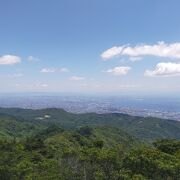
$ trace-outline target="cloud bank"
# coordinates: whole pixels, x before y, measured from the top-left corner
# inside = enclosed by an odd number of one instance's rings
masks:
[[[175,76],[179,76],[180,74],[180,63],[170,63],[172,62],[167,63],[161,62],[163,63],[158,63],[155,68],[154,70],[146,70],[144,75],[147,76],[154,77],[163,76],[161,77]]]
[[[180,59],[180,43],[177,43],[167,44],[163,42],[158,42],[157,44],[151,45],[145,44],[137,45],[133,47],[128,45],[119,46],[115,46],[107,50],[101,54],[101,57],[105,60],[111,59],[111,58],[119,56],[127,56],[133,59],[140,59],[141,57],[148,56],[153,56],[167,58],[171,58]]]

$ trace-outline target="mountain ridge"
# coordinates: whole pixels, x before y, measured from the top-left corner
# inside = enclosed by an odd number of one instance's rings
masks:
[[[12,118],[14,117],[18,123],[22,122],[26,124],[26,123],[30,123],[29,125],[36,129],[40,128],[44,129],[50,125],[55,124],[65,129],[77,129],[83,126],[108,126],[117,127],[125,131],[132,136],[133,136],[144,141],[152,142],[156,139],[161,138],[180,139],[180,121],[162,119],[158,118],[150,117],[145,117],[133,116],[125,114],[111,113],[104,114],[90,113],[76,114],[70,113],[62,109],[54,108],[43,109],[37,110],[30,109],[12,108],[0,108],[0,114],[6,115]],[[1,118],[0,122],[2,122],[1,115],[0,118]]]

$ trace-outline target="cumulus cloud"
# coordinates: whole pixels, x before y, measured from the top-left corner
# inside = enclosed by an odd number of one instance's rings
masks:
[[[158,43],[153,45],[143,44],[137,45],[133,47],[128,45],[118,46],[118,47],[116,46],[109,49],[102,53],[101,56],[104,60],[107,60],[114,57],[121,56],[127,56],[131,58],[138,58],[146,56],[153,56],[167,58],[173,58],[180,59],[180,43],[177,43],[167,44],[163,42],[158,42]]]
[[[69,78],[71,81],[77,81],[84,80],[86,78],[84,77],[77,76],[73,76]]]
[[[11,65],[16,64],[21,62],[21,58],[17,56],[11,55],[3,55],[5,56],[1,56],[0,59],[0,65]]]
[[[114,46],[116,47],[113,47],[107,50],[101,54],[101,56],[104,60],[109,59],[111,58],[122,54],[123,50],[125,47],[123,46],[118,46],[120,47]]]
[[[42,68],[40,72],[45,73],[52,73],[56,72],[56,69],[54,68],[43,68],[43,70]]]
[[[165,77],[172,76],[179,76],[180,74],[180,63],[173,63],[169,62],[167,63],[161,62],[163,63],[158,63],[155,68],[154,70],[146,70],[144,74],[146,76],[156,77],[161,76]]]
[[[103,72],[114,74],[112,75],[119,75],[117,76],[122,75],[126,75],[131,68],[132,67],[124,66],[119,66],[121,67],[116,67],[112,69],[109,69]]]

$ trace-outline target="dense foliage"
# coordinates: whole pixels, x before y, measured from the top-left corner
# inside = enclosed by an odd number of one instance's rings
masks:
[[[180,141],[170,140],[169,139],[167,144],[166,141],[158,141],[154,143],[156,147],[141,145],[136,142],[133,143],[139,146],[126,146],[126,143],[120,141],[112,147],[110,144],[106,144],[101,137],[96,135],[99,128],[93,129],[86,127],[77,131],[64,131],[58,128],[54,131],[57,133],[51,133],[56,127],[51,127],[23,141],[17,141],[15,138],[13,141],[1,140],[0,143],[0,179],[4,180],[35,179],[52,180],[61,179],[74,180],[83,179],[92,180],[96,179],[100,180],[109,179],[115,180],[118,179],[122,180],[135,179],[172,180],[178,180],[180,177]],[[98,133],[102,131],[106,131],[106,127],[102,127]],[[168,151],[165,152],[164,149],[168,149]],[[173,147],[177,144],[176,148]]]
[[[0,120],[0,180],[79,180],[169,180],[180,180],[180,144],[178,130],[179,126],[178,122],[149,118],[145,118],[114,114],[101,115],[95,114],[85,114],[77,115],[66,112],[62,110],[53,109],[43,110],[33,110],[11,109],[1,109]],[[151,144],[150,142],[157,138],[162,138],[155,141]],[[164,136],[169,139],[162,139]],[[144,134],[146,138],[141,138]],[[177,139],[170,139],[175,137]]]

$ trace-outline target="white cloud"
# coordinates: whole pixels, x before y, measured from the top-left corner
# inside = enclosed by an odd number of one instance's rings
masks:
[[[28,56],[27,60],[28,58],[28,61],[35,62],[40,61],[40,59],[36,57],[32,56]]]
[[[48,73],[61,72],[69,72],[69,69],[65,68],[58,68],[60,69],[56,68],[43,68],[43,70],[42,68],[40,72],[44,73]]]
[[[180,63],[170,63],[172,62],[167,63],[161,62],[163,63],[159,63],[157,64],[155,69],[153,70],[146,70],[144,74],[145,76],[149,76],[153,77],[158,76],[162,76],[166,77],[171,76],[179,76],[180,74]]]
[[[42,68],[40,72],[45,73],[53,73],[57,71],[57,69],[55,68],[43,68],[43,70]]]
[[[126,75],[131,68],[132,67],[124,66],[119,66],[121,67],[116,67],[112,69],[109,69],[103,72],[114,74],[112,75]]]
[[[17,56],[11,55],[3,55],[5,56],[1,56],[0,59],[0,65],[11,65],[16,64],[21,62],[21,58]]]
[[[118,55],[122,54],[122,52],[124,48],[124,46],[118,46],[120,47],[114,46],[116,47],[113,47],[107,50],[101,54],[101,57],[106,60],[107,59],[109,59]]]
[[[86,79],[84,77],[76,76],[71,76],[73,77],[68,78],[73,81],[78,81]]]
[[[157,44],[151,45],[145,44],[137,45],[133,47],[129,46],[130,45],[125,45],[117,47],[117,46],[111,48],[107,50],[101,54],[101,57],[105,60],[115,57],[120,56],[128,56],[131,58],[139,58],[145,56],[152,56],[168,58],[173,58],[180,59],[180,43],[177,43],[167,44],[163,42],[158,42]]]
[[[60,68],[59,71],[62,72],[69,72],[69,69],[65,68]]]

